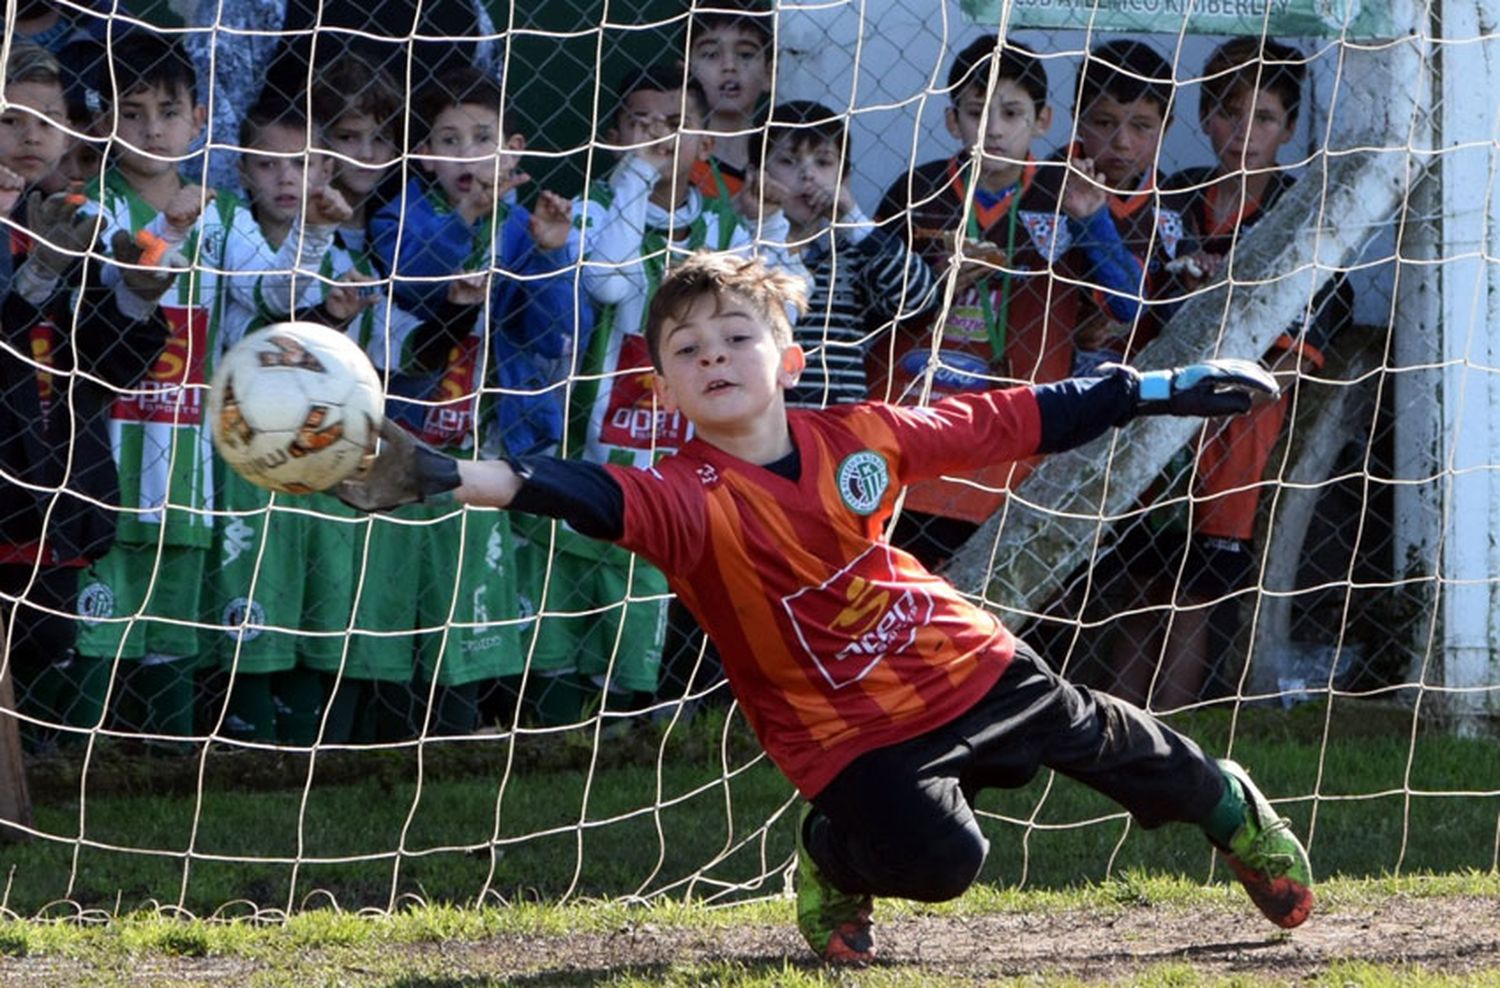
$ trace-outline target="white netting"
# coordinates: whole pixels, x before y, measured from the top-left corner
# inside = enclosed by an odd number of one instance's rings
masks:
[[[1304,353],[1283,411],[1231,442],[1187,419],[1149,419],[1013,477],[973,476],[909,499],[892,537],[929,556],[1073,678],[1136,698],[1255,767],[1305,832],[1319,871],[1495,867],[1500,779],[1487,731],[1500,687],[1489,617],[1495,586],[1492,402],[1494,39],[1482,3],[1362,11],[1358,5],[1058,4],[628,4],[202,0],[192,7],[37,0],[7,7],[4,49],[13,62],[31,37],[61,54],[64,106],[44,106],[49,82],[10,79],[0,121],[0,164],[19,172],[45,115],[73,141],[63,165],[114,227],[162,232],[190,264],[161,303],[174,332],[165,348],[96,334],[130,320],[113,301],[122,268],[104,238],[46,323],[6,301],[0,431],[6,660],[0,715],[0,817],[15,820],[0,911],[116,910],[146,903],[265,914],[327,903],[389,910],[408,897],[476,902],[567,896],[741,898],[782,892],[797,804],[733,705],[715,654],[654,570],[586,548],[561,525],[484,510],[419,506],[367,519],[324,497],[262,496],[209,466],[201,408],[215,356],[248,327],[282,318],[351,319],[411,428],[467,457],[628,439],[640,423],[681,438],[650,403],[643,352],[611,364],[607,328],[638,319],[646,281],[606,235],[621,157],[640,159],[660,132],[618,113],[620,81],[696,58],[713,115],[673,139],[679,149],[714,131],[729,166],[762,153],[768,109],[812,100],[799,125],[848,127],[845,233],[909,239],[937,268],[884,275],[901,302],[850,329],[837,294],[801,328],[815,367],[858,366],[876,397],[923,401],[946,382],[1053,380],[1086,328],[1142,367]],[[1062,205],[975,195],[964,159],[927,186],[904,175],[963,152],[962,94],[947,82],[955,55],[994,31],[1033,50],[1046,77],[1047,113],[1029,146],[1044,181],[1053,155],[1108,125],[1075,104],[1078,73],[1103,46],[1133,36],[1162,59],[1168,77],[1115,73],[1148,109],[1152,82],[1170,93],[1164,139],[1141,157],[1127,139],[1095,144],[1096,164],[1160,180],[1118,189],[1117,222],[1148,263],[1129,288],[1051,250],[1069,224]],[[1047,780],[980,802],[995,845],[986,879],[1048,884],[1138,865],[1209,873],[1197,837],[1140,837],[1116,807]],[[1275,75],[1301,97],[1270,162],[1217,173],[1214,116],[1274,126],[1228,98]],[[774,258],[801,234],[760,215],[755,187],[671,228],[722,247],[732,226]],[[202,216],[186,239],[158,220],[177,174],[257,200],[253,209],[191,187],[171,208]],[[1290,44],[1257,68],[1209,68],[1213,52],[1233,36]],[[1168,273],[1204,216],[1224,223],[1197,236],[1224,264],[1202,281]],[[506,155],[484,151],[483,113],[491,85],[505,106]],[[154,61],[174,57],[197,72],[186,124],[170,104],[178,79]],[[941,234],[981,234],[1002,256],[963,244],[970,266],[943,267]],[[526,181],[497,204],[475,187],[505,178],[521,150]],[[161,467],[100,484],[105,456]],[[119,533],[116,549],[83,571],[69,564],[98,554],[98,522]],[[492,330],[471,342],[454,311],[472,303]],[[8,222],[16,266],[29,248],[21,206]],[[731,166],[702,177],[707,197],[739,187]],[[929,281],[937,304],[894,329]],[[602,428],[585,424],[594,398],[610,405]],[[644,248],[651,264],[675,249],[660,237]],[[8,264],[9,292],[38,291]],[[339,203],[302,193],[330,180]],[[573,200],[549,212],[540,189]],[[981,133],[999,107],[981,99]],[[1122,99],[1118,130],[1138,128]],[[862,264],[847,243],[833,264]]]

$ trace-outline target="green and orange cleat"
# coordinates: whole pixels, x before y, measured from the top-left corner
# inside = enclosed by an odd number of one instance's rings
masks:
[[[1234,833],[1227,846],[1216,844],[1254,903],[1266,917],[1278,926],[1289,929],[1301,925],[1310,915],[1314,905],[1311,870],[1307,853],[1292,830],[1287,819],[1278,815],[1267,799],[1253,783],[1245,769],[1233,761],[1221,760],[1217,763],[1227,779],[1233,779],[1241,788],[1247,812],[1245,823]]]
[[[796,844],[798,857],[796,876],[796,903],[798,928],[814,952],[827,963],[845,965],[865,965],[874,959],[875,949],[872,931],[873,900],[871,896],[850,894],[840,891],[827,881],[818,869],[804,843],[804,829],[813,807],[808,803],[798,818]]]

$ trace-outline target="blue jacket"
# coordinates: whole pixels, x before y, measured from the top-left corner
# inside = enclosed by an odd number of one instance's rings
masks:
[[[486,388],[499,388],[493,418],[482,427],[498,426],[504,451],[511,456],[538,452],[558,442],[562,436],[564,384],[574,339],[588,339],[593,315],[575,296],[575,277],[579,254],[576,238],[555,252],[538,250],[529,230],[530,212],[516,203],[499,203],[494,234],[488,218],[470,225],[447,204],[441,190],[418,177],[409,183],[403,196],[390,201],[370,222],[375,254],[387,273],[392,275],[395,303],[425,322],[436,317],[446,298],[449,276],[462,272],[491,272],[493,285],[490,299]],[[442,372],[393,375],[390,389],[394,396],[430,399]],[[401,421],[419,425],[426,408],[397,399],[388,403],[387,413]]]

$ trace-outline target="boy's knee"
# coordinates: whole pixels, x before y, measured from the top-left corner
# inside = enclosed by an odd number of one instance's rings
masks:
[[[975,826],[954,829],[910,849],[899,869],[899,882],[904,888],[888,893],[916,901],[941,902],[958,897],[977,879],[987,855],[989,843]]]

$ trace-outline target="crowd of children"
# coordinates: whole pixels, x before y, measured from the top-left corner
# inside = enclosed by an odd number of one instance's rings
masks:
[[[305,64],[306,92],[289,99],[271,85],[233,112],[236,153],[225,168],[222,130],[203,156],[211,52],[137,26],[110,42],[105,72],[68,68],[41,43],[11,43],[0,126],[0,199],[12,233],[0,263],[4,278],[3,489],[0,591],[18,604],[11,654],[35,745],[65,742],[107,724],[166,741],[196,734],[302,745],[465,733],[496,723],[572,724],[592,710],[631,711],[684,686],[662,669],[695,633],[656,567],[549,518],[420,504],[366,517],[325,496],[273,499],[214,461],[203,394],[217,357],[250,330],[290,318],[328,324],[356,338],[388,382],[387,416],[434,448],[470,460],[553,452],[601,464],[649,466],[692,439],[689,420],[655,400],[644,320],[670,265],[699,248],[741,252],[806,286],[807,311],[788,313],[807,361],[789,402],[815,408],[876,398],[907,405],[1012,383],[1047,383],[1131,356],[1164,329],[1178,299],[1232,267],[1235,241],[1292,182],[1276,161],[1297,124],[1305,58],[1277,42],[1237,39],[1220,47],[1204,68],[1200,120],[1217,162],[1161,180],[1155,170],[1173,106],[1173,69],[1148,43],[1110,40],[1089,53],[1075,82],[1074,144],[1047,158],[1040,147],[1055,114],[1044,59],[1023,45],[985,34],[953,56],[944,118],[954,149],[895,177],[871,217],[854,198],[848,115],[807,99],[771,103],[775,18],[749,0],[726,0],[690,17],[684,52],[610,81],[596,138],[616,160],[574,199],[529,186],[526,145],[493,72],[469,58],[439,58],[407,87],[371,54],[350,48]],[[1246,586],[1261,475],[1286,416],[1286,398],[1206,429],[1196,447],[1194,512],[1175,538],[1137,526],[1122,537],[1143,600],[1171,595],[1183,553],[1192,559],[1180,600],[1203,604]],[[892,539],[931,568],[949,559],[1033,466],[1025,460],[912,485]],[[1160,677],[1146,628],[1125,628],[1118,671],[1127,698],[1178,705],[1200,694],[1209,662],[1202,628],[1181,621]],[[1346,292],[1329,290],[1264,359],[1280,373],[1314,365],[1350,310]]]

